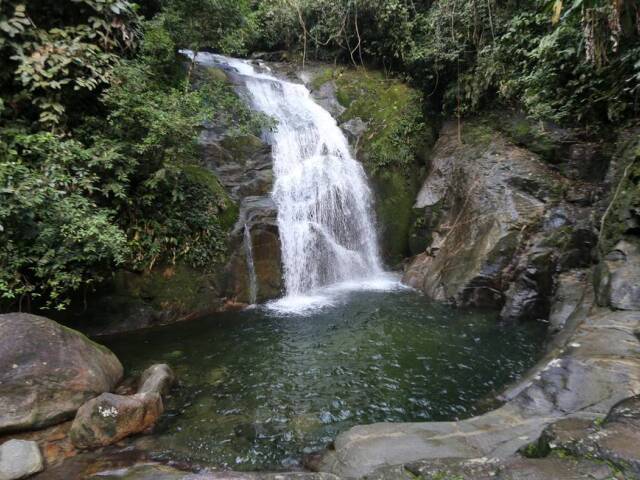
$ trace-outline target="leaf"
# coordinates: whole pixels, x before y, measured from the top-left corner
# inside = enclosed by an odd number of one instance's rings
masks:
[[[555,26],[559,21],[561,17],[562,10],[563,4],[563,0],[555,0],[552,11],[553,11],[551,22]]]

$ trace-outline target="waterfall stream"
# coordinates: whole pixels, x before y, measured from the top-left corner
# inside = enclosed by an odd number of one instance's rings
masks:
[[[257,277],[253,257],[252,237],[249,226],[245,223],[244,226],[244,245],[249,281],[249,299],[251,305],[255,305],[257,300]]]
[[[273,167],[275,180],[272,195],[278,210],[278,224],[281,243],[286,296],[274,306],[294,310],[327,302],[327,290],[346,289],[385,289],[398,283],[384,273],[378,249],[372,206],[372,196],[363,167],[354,159],[345,136],[331,115],[313,100],[309,91],[304,85],[277,78],[268,72],[258,71],[250,62],[208,53],[198,53],[196,60],[205,65],[214,65],[233,72],[248,91],[252,107],[277,121],[273,130],[266,133],[266,140],[272,145],[274,163]]]

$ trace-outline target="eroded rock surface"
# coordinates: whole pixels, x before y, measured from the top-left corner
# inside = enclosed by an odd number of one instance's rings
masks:
[[[637,244],[622,240],[618,243],[612,252],[608,253],[598,267],[598,301],[600,305],[609,306],[615,309],[626,310],[640,310],[640,248]]]
[[[60,422],[73,416],[78,408],[89,399],[114,388],[123,376],[123,368],[116,356],[106,348],[91,341],[83,335],[44,317],[21,313],[0,315],[0,414],[0,433],[40,428]]]
[[[112,444],[128,436],[145,431],[154,425],[163,411],[163,404],[160,394],[156,392],[148,392],[127,396],[105,393],[86,403],[79,409],[71,427],[69,434],[72,442],[78,449],[85,449],[96,448]]]
[[[558,272],[590,266],[596,236],[588,210],[581,205],[570,202],[564,197],[570,183],[536,154],[515,144],[488,123],[472,122],[462,125],[462,143],[458,137],[457,125],[452,121],[444,125],[434,148],[428,175],[417,197],[415,208],[422,211],[421,228],[428,240],[425,250],[412,259],[405,271],[404,282],[423,291],[432,298],[462,306],[502,308],[501,317],[507,321],[548,318],[555,287],[555,277]]]
[[[10,440],[0,445],[0,480],[15,480],[27,477],[43,470],[44,467],[43,458],[36,442],[21,440]]]

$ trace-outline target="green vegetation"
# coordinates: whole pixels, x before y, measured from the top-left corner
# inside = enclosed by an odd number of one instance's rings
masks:
[[[0,4],[0,55],[3,66],[0,78],[0,306],[6,309],[27,308],[27,301],[35,306],[61,309],[67,306],[71,295],[99,283],[116,268],[147,270],[156,265],[180,260],[195,268],[210,269],[225,256],[226,234],[238,211],[212,174],[200,166],[196,140],[203,121],[210,121],[238,134],[257,133],[262,124],[237,97],[223,79],[209,79],[196,91],[185,87],[187,71],[176,50],[187,43],[185,30],[176,27],[176,11],[187,3],[169,3],[163,12],[147,4],[142,11],[154,20],[142,19],[139,6],[125,0],[68,0],[57,2],[14,0]],[[215,31],[219,41],[237,47],[240,42],[231,40],[234,23],[230,21],[228,33],[219,24]],[[219,2],[198,2],[215,9]],[[205,40],[212,31],[199,31]]]
[[[425,123],[421,93],[398,79],[386,78],[380,71],[366,71],[362,69],[340,67],[334,69],[328,68],[318,73],[312,81],[312,87],[319,88],[328,81],[334,82],[338,101],[345,109],[340,118],[343,123],[358,118],[367,125],[358,143],[358,154],[372,182],[375,191],[377,216],[381,234],[383,256],[393,265],[409,255],[409,232],[413,217],[412,208],[423,172],[424,161],[435,139],[432,127]]]
[[[640,90],[640,50],[637,0],[531,0],[438,0],[272,0],[261,3],[256,23],[266,26],[259,47],[295,49],[307,58],[335,59],[356,64],[373,64],[408,77],[421,88],[433,110],[463,115],[497,103],[521,108],[529,115],[573,126],[598,126],[633,116],[637,113]]]

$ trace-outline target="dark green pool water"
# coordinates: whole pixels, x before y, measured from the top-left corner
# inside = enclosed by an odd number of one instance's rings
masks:
[[[155,362],[168,362],[175,370],[181,382],[166,403],[167,410],[151,443],[155,453],[194,462],[244,469],[287,469],[299,464],[303,454],[323,447],[352,425],[384,421],[447,420],[471,416],[481,411],[480,400],[518,377],[537,360],[545,334],[537,325],[499,327],[493,314],[457,310],[431,302],[411,290],[387,292],[353,292],[343,295],[333,306],[301,316],[285,316],[260,309],[217,315],[198,321],[110,339],[107,344],[119,356],[128,371],[140,371]]]

